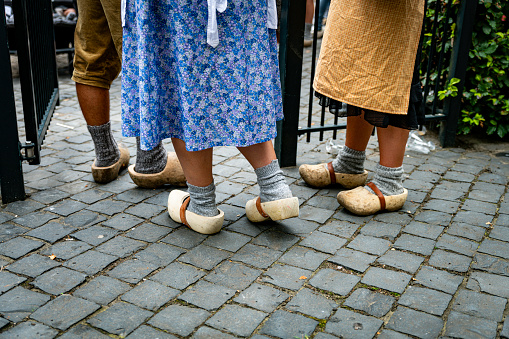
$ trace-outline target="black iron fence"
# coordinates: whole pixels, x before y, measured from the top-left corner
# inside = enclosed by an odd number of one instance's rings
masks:
[[[454,0],[427,0],[425,11],[430,17],[423,26],[421,65],[421,82],[423,86],[423,101],[421,107],[425,112],[427,121],[437,121],[440,125],[440,139],[442,146],[449,147],[454,145],[471,40],[476,8],[478,0],[465,0],[452,7]],[[320,0],[315,0],[315,15],[310,74],[311,79],[308,93],[306,126],[299,128],[299,122],[303,60],[304,18],[306,7],[306,0],[282,0],[280,55],[280,62],[283,96],[283,103],[285,119],[278,124],[278,136],[276,140],[276,151],[282,167],[296,165],[297,141],[300,136],[306,134],[309,143],[311,133],[319,133],[319,140],[323,141],[324,131],[332,131],[332,136],[335,140],[337,130],[346,128],[346,121],[335,116],[332,123],[326,124],[326,120],[330,120],[323,106],[317,115],[313,106],[317,104],[312,86],[319,46],[318,33],[318,17]],[[453,78],[458,79],[456,96],[450,96],[442,100],[438,99],[439,94]]]
[[[10,65],[9,49],[4,19],[0,27],[0,55],[1,61],[0,86],[2,94],[0,103],[2,120],[0,127],[1,148],[0,167],[0,178],[2,203],[23,199],[25,195],[21,163],[24,159],[31,164],[40,164],[40,149],[55,107],[58,103],[59,95],[56,63],[51,0],[18,0],[13,2],[13,9],[15,20],[15,31],[21,88],[26,139],[26,143],[22,144],[19,140]],[[5,18],[3,5],[0,15]]]

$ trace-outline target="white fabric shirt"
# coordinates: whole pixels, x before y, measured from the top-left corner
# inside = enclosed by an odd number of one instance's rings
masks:
[[[227,7],[227,0],[207,0],[208,6],[208,14],[207,37],[207,42],[210,46],[215,47],[219,44],[219,37],[217,25],[217,12],[221,13],[225,11]],[[277,17],[276,0],[267,0],[267,27],[271,29],[277,29],[278,19]],[[121,11],[122,27],[126,26],[125,25],[126,7],[126,0],[121,0]]]

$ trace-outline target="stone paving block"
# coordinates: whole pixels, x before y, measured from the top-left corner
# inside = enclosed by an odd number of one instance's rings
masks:
[[[503,313],[507,303],[507,299],[467,290],[460,290],[453,301],[452,309],[459,312],[467,314],[471,316],[489,319],[497,322],[501,322],[503,318]]]
[[[12,203],[7,204],[3,210],[6,212],[9,212],[17,216],[20,216],[25,215],[45,207],[45,205],[33,200],[27,199],[27,200],[11,202]]]
[[[335,302],[324,297],[318,294],[314,293],[308,288],[304,288],[297,293],[285,306],[288,310],[305,314],[318,319],[327,319],[331,314],[335,310],[339,307]]]
[[[399,332],[412,335],[421,338],[437,338],[439,335],[443,327],[443,321],[441,318],[407,308],[399,306],[388,321],[386,328]],[[419,318],[418,322],[414,321]]]
[[[73,232],[72,237],[73,237],[83,241],[91,245],[96,246],[112,238],[118,234],[119,231],[109,228],[96,225],[74,233]]]
[[[386,329],[383,329],[377,337],[379,339],[409,339],[410,337],[406,335],[390,330]]]
[[[507,242],[509,242],[509,227],[495,226],[491,231],[489,235],[490,237],[491,238]]]
[[[86,275],[82,273],[62,267],[57,267],[39,276],[34,280],[32,284],[43,291],[54,295],[58,295],[69,291],[78,285],[85,281]]]
[[[107,184],[101,186],[101,189],[104,190],[114,193],[122,193],[128,190],[133,189],[138,187],[134,184],[134,183],[126,181],[119,180],[115,180]]]
[[[458,272],[467,272],[469,268],[472,259],[466,256],[453,253],[441,250],[435,250],[431,256],[428,263],[432,266]]]
[[[436,191],[436,188],[448,190],[452,190],[459,191],[465,193],[470,190],[471,183],[458,182],[454,182],[445,180],[442,180],[437,186],[435,189]],[[437,197],[438,198],[444,199],[445,198]],[[446,199],[444,200],[448,200],[450,199]]]
[[[214,315],[206,321],[206,324],[220,330],[229,332],[239,336],[247,336],[251,335],[258,325],[263,321],[267,314],[262,312],[243,307],[236,305],[227,305]]]
[[[170,190],[166,191],[164,191],[155,195],[152,196],[148,199],[145,202],[156,205],[165,206],[167,206],[168,197],[169,193]],[[136,191],[140,188],[138,188],[132,191]]]
[[[368,313],[370,315],[377,317],[382,317],[389,312],[395,302],[395,298],[391,296],[385,294],[374,292],[364,288],[358,288],[346,299],[343,305]]]
[[[205,245],[232,252],[236,252],[251,240],[252,238],[244,235],[226,231],[222,231],[217,234],[209,236],[204,243]]]
[[[400,251],[389,251],[377,260],[381,265],[385,265],[399,269],[407,272],[413,274],[418,270],[421,264],[424,260],[424,258],[408,253]]]
[[[53,338],[58,335],[58,331],[42,324],[37,323],[32,321],[28,321],[19,324],[0,334],[0,338],[5,339],[10,339],[43,338]]]
[[[239,261],[252,266],[263,269],[267,268],[273,264],[283,253],[283,252],[278,251],[263,247],[250,244],[247,244],[241,249],[236,253],[235,253],[231,259],[235,261]]]
[[[51,246],[47,248],[40,252],[41,254],[46,256],[55,255],[59,259],[67,260],[80,254],[92,248],[91,246],[84,242],[80,241],[64,241],[66,242],[61,242]]]
[[[8,320],[15,323],[20,321],[50,300],[50,297],[44,294],[32,291],[18,286],[5,293],[0,296],[0,313]]]
[[[73,214],[63,219],[63,223],[70,226],[77,228],[86,228],[95,225],[107,219],[105,217],[94,212],[85,210]]]
[[[88,320],[88,323],[109,333],[125,336],[127,335],[140,325],[154,313],[144,310],[136,306],[126,303],[120,302],[114,304],[103,312],[96,315]]]
[[[111,196],[113,194],[112,193],[93,188],[77,194],[70,197],[73,199],[88,204],[92,204],[99,201],[107,198]]]
[[[233,196],[226,201],[224,202],[227,204],[242,208],[245,207],[247,201],[251,200],[257,197],[256,195],[245,193],[241,193]],[[216,196],[216,203],[220,203],[221,202]]]
[[[30,198],[41,203],[46,204],[51,204],[63,199],[64,199],[70,196],[71,194],[62,191],[57,189],[49,189],[47,190],[39,191],[31,195]]]
[[[198,280],[205,275],[205,272],[188,265],[184,265],[178,262],[174,262],[159,272],[149,278],[166,286],[169,286],[178,289],[182,290],[186,288]]]
[[[96,330],[89,326],[82,324],[78,324],[58,338],[65,339],[108,339],[112,337],[110,337]]]
[[[432,191],[430,197],[433,199],[440,199],[452,201],[457,201],[463,197],[464,195],[465,197],[466,192],[462,190],[457,190],[445,188],[441,188],[440,185]]]
[[[288,251],[281,257],[279,259],[280,262],[288,264],[305,269],[314,271],[330,256],[325,254],[315,251],[311,249],[297,246]]]
[[[23,234],[27,232],[27,230],[21,227],[19,227],[9,223],[3,223],[5,224],[0,224],[0,243],[2,243],[18,236]]]
[[[415,282],[425,286],[439,290],[450,294],[454,294],[463,280],[463,277],[433,268],[428,266],[425,266],[417,273]]]
[[[438,174],[437,174],[427,171],[421,171],[417,170],[415,171],[414,171],[410,174],[409,179],[425,181],[424,182],[436,183],[442,177]]]
[[[97,273],[106,267],[113,262],[118,259],[118,257],[103,253],[92,250],[90,250],[71,259],[65,262],[63,266],[82,272],[90,276]]]
[[[156,243],[149,246],[145,249],[135,254],[135,258],[142,261],[149,262],[159,267],[164,267],[168,265],[182,254],[184,251],[176,247],[160,243]]]
[[[316,188],[314,188],[306,186],[291,184],[293,185],[289,185],[293,195],[298,197],[302,200],[306,200],[310,198],[316,194],[317,192]]]
[[[346,239],[318,231],[315,231],[308,236],[303,240],[301,241],[299,245],[312,248],[318,251],[333,254],[344,245],[347,241]]]
[[[242,184],[236,183],[229,181],[224,181],[216,186],[216,191],[222,193],[233,195],[239,194],[240,193],[244,190],[246,186]]]
[[[297,314],[291,313],[277,309],[270,317],[259,330],[258,333],[265,335],[281,338],[303,338],[312,334],[319,322]]]
[[[62,216],[69,216],[69,215],[82,210],[88,206],[88,205],[85,204],[74,200],[65,200],[55,205],[47,207],[45,210],[46,211],[58,214]]]
[[[202,309],[183,306],[175,305],[170,305],[158,313],[148,321],[149,324],[157,328],[182,336],[187,336],[193,332],[195,328],[202,324],[210,315],[210,313]],[[175,319],[179,319],[179,321],[175,321]]]
[[[384,269],[376,267],[371,267],[366,273],[362,279],[362,283],[373,286],[381,288],[389,291],[401,294],[405,289],[411,278],[411,276],[405,273]]]
[[[430,182],[428,182],[424,180],[416,180],[408,179],[406,180],[405,181],[405,188],[414,190],[427,192],[433,188],[434,184]]]
[[[298,237],[273,230],[268,230],[257,237],[251,242],[254,244],[264,246],[279,251],[285,251],[291,247],[301,239]]]
[[[172,231],[172,230],[166,227],[159,226],[149,223],[144,223],[132,229],[132,230],[125,234],[126,236],[134,239],[141,240],[147,242],[155,242],[162,238]]]
[[[26,234],[32,237],[41,239],[51,243],[53,243],[63,238],[67,235],[75,231],[76,229],[72,227],[64,225],[58,222],[51,221],[43,226],[36,228]]]
[[[489,215],[494,216],[497,211],[497,205],[492,203],[485,202],[471,199],[466,199],[464,203],[461,208],[463,210],[469,211],[473,211],[486,214]]]
[[[192,338],[195,339],[207,339],[211,338],[218,339],[232,339],[237,338],[232,335],[225,333],[215,329],[213,329],[207,326],[202,326],[194,333]],[[250,337],[253,338],[255,337]]]
[[[115,198],[119,200],[126,201],[135,204],[137,204],[144,200],[153,196],[157,194],[157,191],[153,189],[145,189],[138,187],[136,189],[132,189],[122,193],[118,194]],[[167,194],[166,196],[166,202],[167,200]],[[147,202],[150,204],[150,202],[146,201]]]
[[[184,228],[182,227],[173,232],[166,237],[160,240],[163,242],[173,245],[181,247],[187,249],[192,249],[199,245],[207,237],[202,234],[198,234],[197,232],[193,231],[186,227]]]
[[[443,234],[439,239],[436,244],[436,248],[439,248],[452,251],[458,253],[469,256],[473,256],[479,244],[475,242],[457,237],[451,236],[447,234]]]
[[[149,326],[143,325],[139,327],[136,330],[126,337],[126,339],[146,339],[150,338],[165,339],[176,339],[178,338],[174,336],[165,332],[158,330],[155,329]]]
[[[124,293],[130,289],[130,286],[126,283],[120,281],[109,277],[101,275],[88,282],[88,283],[74,292],[74,296],[80,297],[94,302],[98,304],[104,305],[108,304],[119,296],[119,295]]]
[[[345,309],[339,308],[335,314],[327,323],[327,324],[324,330],[342,338],[356,338],[360,339],[369,338],[373,338],[383,324],[382,320],[372,317],[356,313]]]
[[[473,182],[475,178],[475,175],[468,173],[452,171],[448,171],[443,177],[443,179],[447,180],[451,180],[469,183]]]
[[[474,226],[463,223],[459,223],[453,222],[449,227],[447,231],[448,234],[453,235],[459,236],[479,242],[484,236],[486,229],[481,227]]]
[[[500,336],[504,338],[509,338],[509,318],[506,317],[506,321],[505,319],[502,330],[500,333]]]
[[[493,216],[483,213],[472,211],[465,211],[461,210],[463,211],[459,211],[453,219],[453,222],[457,222],[464,223],[476,226],[485,227],[487,227],[487,222],[491,222],[493,220]]]
[[[486,271],[490,273],[502,275],[509,276],[509,260],[507,260],[479,253],[477,253],[474,258],[472,266],[472,269],[476,269]]]
[[[108,275],[114,278],[124,281],[128,283],[135,284],[139,282],[146,276],[158,268],[157,266],[150,263],[139,260],[134,259],[130,259],[123,262],[108,272]]]
[[[402,227],[396,224],[391,224],[375,221],[370,221],[361,228],[360,232],[362,235],[375,237],[382,238],[392,241],[396,238],[400,231]]]
[[[319,208],[307,205],[301,208],[300,209],[299,214],[299,218],[316,222],[320,223],[324,223],[333,215],[335,211],[321,208]]]
[[[473,185],[472,189],[477,189],[488,192],[495,192],[500,195],[504,193],[505,191],[505,186],[478,181]]]
[[[145,309],[155,311],[175,297],[181,292],[152,281],[148,280],[142,283],[122,296],[121,297],[122,300],[136,305]]]
[[[320,196],[316,195],[307,201],[307,204],[314,207],[325,209],[329,210],[334,211],[340,207],[336,198],[334,197]]]
[[[474,200],[487,202],[496,204],[500,200],[501,194],[492,192],[492,191],[474,190],[470,191],[468,196],[470,199],[474,199]]]
[[[123,213],[117,215],[103,223],[102,225],[109,227],[114,228],[121,231],[126,231],[132,228],[133,227],[138,225],[145,221],[144,219],[131,215]]]
[[[509,277],[506,277],[497,275],[473,271],[470,276],[467,284],[467,288],[471,289],[477,292],[484,292],[505,298],[509,298],[509,291],[507,287],[509,284]]]
[[[504,258],[505,259],[509,259],[509,247],[508,247],[506,242],[498,241],[499,240],[484,239],[481,244],[477,250],[477,252],[485,253],[487,254],[491,254],[495,256]]]
[[[445,330],[445,336],[457,338],[469,338],[474,336],[481,338],[495,338],[497,333],[497,322],[481,318],[471,316],[453,311],[449,315]]]
[[[177,223],[170,218],[168,213],[166,211],[151,219],[151,222],[158,225],[168,227],[174,229],[182,226],[181,224]]]
[[[190,264],[203,269],[210,270],[217,266],[221,262],[227,258],[232,254],[228,252],[223,251],[201,244],[181,256],[179,259],[182,262]]]
[[[423,211],[416,215],[414,219],[416,221],[418,221],[426,223],[433,225],[443,226],[447,226],[450,223],[452,216],[451,214],[435,211],[427,210],[423,210]]]
[[[509,182],[508,181],[507,177],[500,175],[499,175],[492,173],[484,172],[486,173],[482,173],[478,178],[478,181],[481,181],[496,184],[505,185]]]
[[[457,201],[451,201],[435,199],[432,199],[425,203],[423,206],[424,209],[437,211],[446,213],[450,214],[451,213],[455,213],[460,205],[461,203]]]
[[[9,257],[13,259],[17,259],[25,255],[30,252],[39,248],[45,244],[43,242],[24,238],[20,237],[16,237],[16,238],[9,240],[6,242],[0,243],[0,254]]]
[[[238,220],[227,227],[226,226],[226,230],[236,232],[250,236],[255,237],[264,231],[269,228],[263,224],[258,224],[252,223],[245,217],[243,217]],[[291,219],[294,220],[296,219]]]
[[[356,232],[359,227],[359,225],[353,223],[340,221],[336,220],[332,220],[323,226],[318,229],[323,232],[336,235],[345,238],[351,238],[354,233]]]
[[[111,216],[115,214],[120,213],[130,206],[130,203],[106,199],[95,203],[87,207],[87,209],[93,211]],[[105,184],[102,188],[107,189]]]
[[[119,236],[112,239],[97,247],[96,249],[101,252],[124,258],[136,252],[146,246],[146,243],[136,240],[127,238],[122,236]]]
[[[495,223],[496,226],[504,226],[509,227],[509,214],[499,214],[499,215]],[[502,204],[499,212],[502,211]],[[508,208],[507,213],[509,213],[509,208]],[[509,204],[507,205],[508,206],[509,206]]]
[[[19,225],[31,228],[35,228],[43,225],[49,221],[58,218],[58,216],[54,214],[41,211],[38,211],[21,216],[13,219],[12,221]],[[0,235],[0,240],[4,241],[7,239],[3,239],[2,235]],[[7,226],[10,224],[3,224]]]
[[[5,271],[0,271],[0,294],[1,294],[15,287],[26,280],[26,278],[20,277],[18,277],[18,276]]]
[[[408,194],[407,201],[408,201],[419,204],[423,202],[427,196],[427,192],[421,192],[412,190],[408,190]]]
[[[389,248],[391,246],[391,242],[387,240],[363,235],[358,235],[349,243],[347,247],[352,249],[361,251],[376,255],[381,255],[385,253]]]
[[[274,265],[263,274],[262,281],[273,284],[273,285],[292,290],[298,290],[311,276],[313,272],[306,270],[287,265]]]
[[[435,241],[428,239],[410,235],[408,234],[402,234],[396,241],[393,246],[394,248],[412,252],[424,255],[430,255],[433,251],[435,245]]]
[[[320,226],[318,223],[297,218],[292,218],[284,220],[273,222],[275,228],[284,233],[293,235],[301,237],[305,237],[314,231]],[[269,225],[269,223],[266,224]]]
[[[234,300],[235,302],[246,305],[251,307],[268,313],[272,312],[283,302],[289,298],[288,294],[280,290],[268,286],[255,283],[245,290],[240,293]]]
[[[332,269],[323,269],[318,271],[309,282],[309,284],[319,289],[329,291],[339,295],[344,296],[348,294],[360,280],[358,276],[351,274],[347,274],[336,271]]]
[[[31,315],[31,318],[47,325],[61,330],[65,330],[74,324],[80,321],[100,308],[100,306],[92,302],[69,295],[61,295],[40,308]]]
[[[353,214],[349,212],[345,209],[343,208],[333,215],[333,218],[342,221],[347,221],[352,223],[357,224],[357,226],[365,224],[368,221],[373,217],[371,216],[358,216]]]
[[[15,216],[5,212],[2,210],[0,210],[0,224],[4,223],[11,220],[15,218]]]
[[[342,248],[337,252],[335,256],[328,259],[328,261],[355,271],[362,272],[366,271],[369,267],[369,265],[375,261],[377,257],[367,254],[363,252],[351,250],[346,248]]]
[[[12,272],[25,275],[31,277],[35,277],[55,267],[60,265],[60,263],[49,258],[38,254],[33,254],[20,260],[14,262],[7,267],[8,270]]]
[[[452,298],[452,296],[445,293],[421,287],[409,286],[405,292],[398,301],[399,304],[414,309],[435,315],[442,316],[449,304]]]
[[[146,220],[156,216],[160,214],[162,212],[166,210],[166,207],[151,204],[145,203],[139,203],[125,210],[125,213],[131,214]]]
[[[441,166],[437,164],[428,164],[426,163],[419,166],[419,168],[420,171],[429,171],[434,173],[441,174],[445,173],[448,169],[446,166]]]
[[[233,222],[236,221],[241,218],[245,215],[245,210],[246,209],[226,204],[222,204],[218,206],[218,209],[222,210],[224,212],[225,216],[225,221],[229,221]]]
[[[454,166],[454,171],[459,172],[463,172],[471,175],[475,177],[479,172],[483,170],[483,166],[469,165],[459,163]],[[467,182],[471,182],[474,180],[469,180],[471,181],[465,181]],[[457,180],[452,178],[451,178],[450,180]],[[452,173],[456,174],[457,173],[451,172]],[[460,181],[464,181],[466,180],[462,180]]]

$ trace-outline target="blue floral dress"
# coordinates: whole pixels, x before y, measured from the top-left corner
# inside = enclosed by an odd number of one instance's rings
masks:
[[[123,36],[122,97],[122,134],[127,137],[140,136],[142,149],[151,150],[163,139],[172,137],[184,140],[188,151],[195,151],[217,146],[248,146],[273,139],[276,135],[276,121],[283,118],[276,35],[275,30],[267,28],[267,0],[229,0],[226,11],[217,14],[217,24],[219,32],[219,45],[214,48],[207,44],[207,0],[127,0],[126,19]]]

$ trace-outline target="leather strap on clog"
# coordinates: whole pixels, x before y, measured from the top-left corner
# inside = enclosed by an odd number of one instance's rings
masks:
[[[327,169],[328,169],[331,181],[331,184],[336,184],[336,178],[334,169],[332,165],[332,162],[328,162],[330,163],[327,163]]]
[[[269,215],[266,214],[263,209],[261,205],[261,200],[259,196],[256,201],[256,207],[258,211],[260,214],[261,215],[265,218],[269,218]]]
[[[189,204],[190,200],[190,196],[187,196],[182,203],[180,210],[180,218],[182,223],[190,228],[189,224],[188,224],[185,216],[188,204]]]
[[[373,182],[369,182],[368,184],[367,182],[367,186],[371,188],[378,197],[380,201],[381,209],[382,211],[385,210],[386,206],[385,198],[381,191],[378,188]]]

